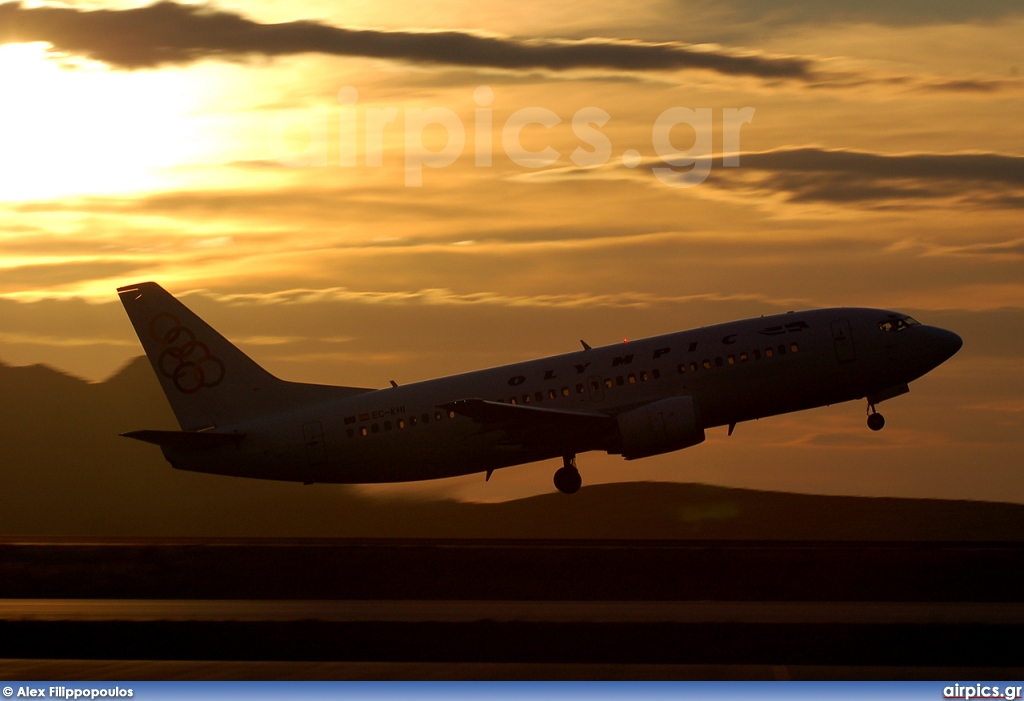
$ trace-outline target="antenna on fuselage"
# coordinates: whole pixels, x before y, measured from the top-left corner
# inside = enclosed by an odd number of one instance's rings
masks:
[[[582,345],[584,350],[587,351],[592,349],[590,345],[586,343],[587,342],[581,339],[580,338],[580,342]]]

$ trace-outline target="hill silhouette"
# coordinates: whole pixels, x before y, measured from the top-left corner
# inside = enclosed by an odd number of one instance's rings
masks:
[[[91,383],[44,366],[0,367],[0,536],[57,535],[80,536],[220,536],[537,538],[714,539],[1024,540],[1024,506],[981,502],[799,495],[676,483],[628,483],[588,486],[572,497],[555,493],[496,504],[462,503],[450,500],[379,499],[366,497],[343,485],[300,485],[185,473],[171,469],[155,447],[120,438],[121,432],[142,428],[178,428],[148,362],[140,356],[103,383]]]

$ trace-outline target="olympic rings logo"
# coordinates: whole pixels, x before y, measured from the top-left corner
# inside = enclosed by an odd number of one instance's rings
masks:
[[[157,365],[160,373],[170,380],[179,391],[186,394],[193,394],[205,387],[210,388],[217,386],[223,381],[225,374],[225,366],[222,360],[213,355],[207,345],[196,339],[194,333],[187,327],[182,325],[173,314],[165,312],[157,315],[150,322],[149,329],[151,337],[159,344],[167,347],[160,354]]]

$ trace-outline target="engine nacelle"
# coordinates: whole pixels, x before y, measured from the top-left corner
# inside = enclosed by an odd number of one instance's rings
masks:
[[[677,450],[698,444],[705,440],[705,431],[697,425],[693,397],[684,396],[660,400],[621,414],[617,418],[622,445],[622,456],[627,459],[641,458]]]

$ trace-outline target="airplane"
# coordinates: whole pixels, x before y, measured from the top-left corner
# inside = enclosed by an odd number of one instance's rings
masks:
[[[830,308],[763,316],[599,347],[586,344],[574,352],[435,379],[377,389],[288,382],[271,375],[159,285],[147,282],[118,288],[118,294],[182,430],[135,430],[121,435],[157,445],[175,469],[232,476],[313,483],[380,483],[426,480],[477,473],[490,477],[496,469],[559,457],[563,464],[553,475],[557,490],[575,494],[583,484],[575,456],[586,451],[605,451],[632,460],[683,449],[704,442],[706,429],[727,425],[729,436],[740,422],[866,398],[868,427],[877,432],[885,423],[875,405],[908,392],[910,383],[946,361],[962,347],[962,338],[950,331],[920,323],[903,313],[867,308]]]

